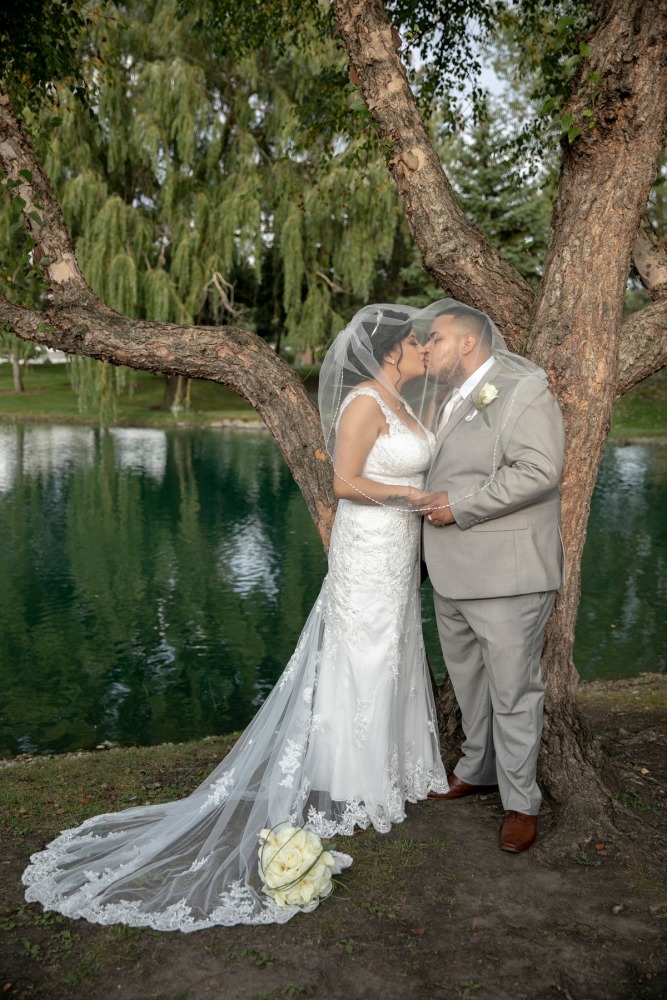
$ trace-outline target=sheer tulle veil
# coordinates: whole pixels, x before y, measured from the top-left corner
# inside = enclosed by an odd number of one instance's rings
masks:
[[[418,592],[419,519],[400,512],[348,503],[336,519],[327,575],[290,660],[278,682],[231,752],[194,792],[183,801],[137,807],[88,819],[80,826],[64,832],[33,857],[23,876],[27,900],[70,916],[104,924],[118,923],[187,932],[218,925],[280,923],[317,906],[317,900],[300,906],[281,906],[263,893],[258,874],[258,834],[287,820],[326,838],[350,835],[359,827],[385,831],[405,817],[405,801],[419,801],[432,789],[447,790],[446,778],[440,757],[435,713],[423,651]],[[334,450],[336,423],[347,393],[362,380],[383,378],[372,337],[409,335],[414,310],[393,306],[368,307],[335,339],[323,366],[321,397],[323,430],[329,447]],[[410,485],[422,485],[431,456],[428,436],[414,434],[400,422],[376,449],[376,466]],[[337,872],[352,864],[349,855],[334,851]]]

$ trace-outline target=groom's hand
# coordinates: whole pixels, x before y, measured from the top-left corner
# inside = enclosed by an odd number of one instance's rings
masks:
[[[449,501],[447,492],[440,492],[424,495],[412,504],[419,513],[425,516],[428,521],[435,526],[443,526],[454,523],[455,519],[448,505]]]

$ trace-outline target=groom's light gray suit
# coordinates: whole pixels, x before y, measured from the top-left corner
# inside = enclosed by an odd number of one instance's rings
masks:
[[[462,713],[465,742],[455,773],[460,779],[474,785],[498,784],[505,809],[536,815],[541,799],[535,776],[543,716],[543,689],[539,667],[543,634],[563,572],[558,484],[562,468],[564,438],[562,418],[557,403],[544,383],[532,378],[519,380],[498,361],[480,381],[497,387],[498,397],[482,412],[476,412],[470,398],[463,401],[437,437],[436,449],[426,488],[430,492],[447,491],[455,523],[441,527],[424,524],[424,555],[435,594],[436,615],[445,660]]]

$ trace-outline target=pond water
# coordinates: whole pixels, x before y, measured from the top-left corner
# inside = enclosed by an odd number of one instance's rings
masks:
[[[25,752],[51,753],[96,746],[103,741],[149,744],[194,738],[244,727],[285,666],[326,571],[326,560],[306,507],[272,438],[262,431],[177,431],[0,425],[0,631],[0,757]],[[575,652],[579,669],[585,678],[627,676],[646,670],[664,670],[667,658],[664,611],[667,582],[667,446],[609,446],[595,493],[585,556],[583,594]],[[429,597],[424,593],[426,643],[437,675],[443,672]]]

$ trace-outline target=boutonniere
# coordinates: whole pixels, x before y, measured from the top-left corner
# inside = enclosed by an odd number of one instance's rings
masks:
[[[486,425],[490,427],[490,422],[485,410],[493,401],[499,395],[498,390],[492,383],[485,383],[476,396],[470,398],[475,408],[474,412],[466,417],[466,421],[471,421],[477,414],[477,412],[481,412]]]

